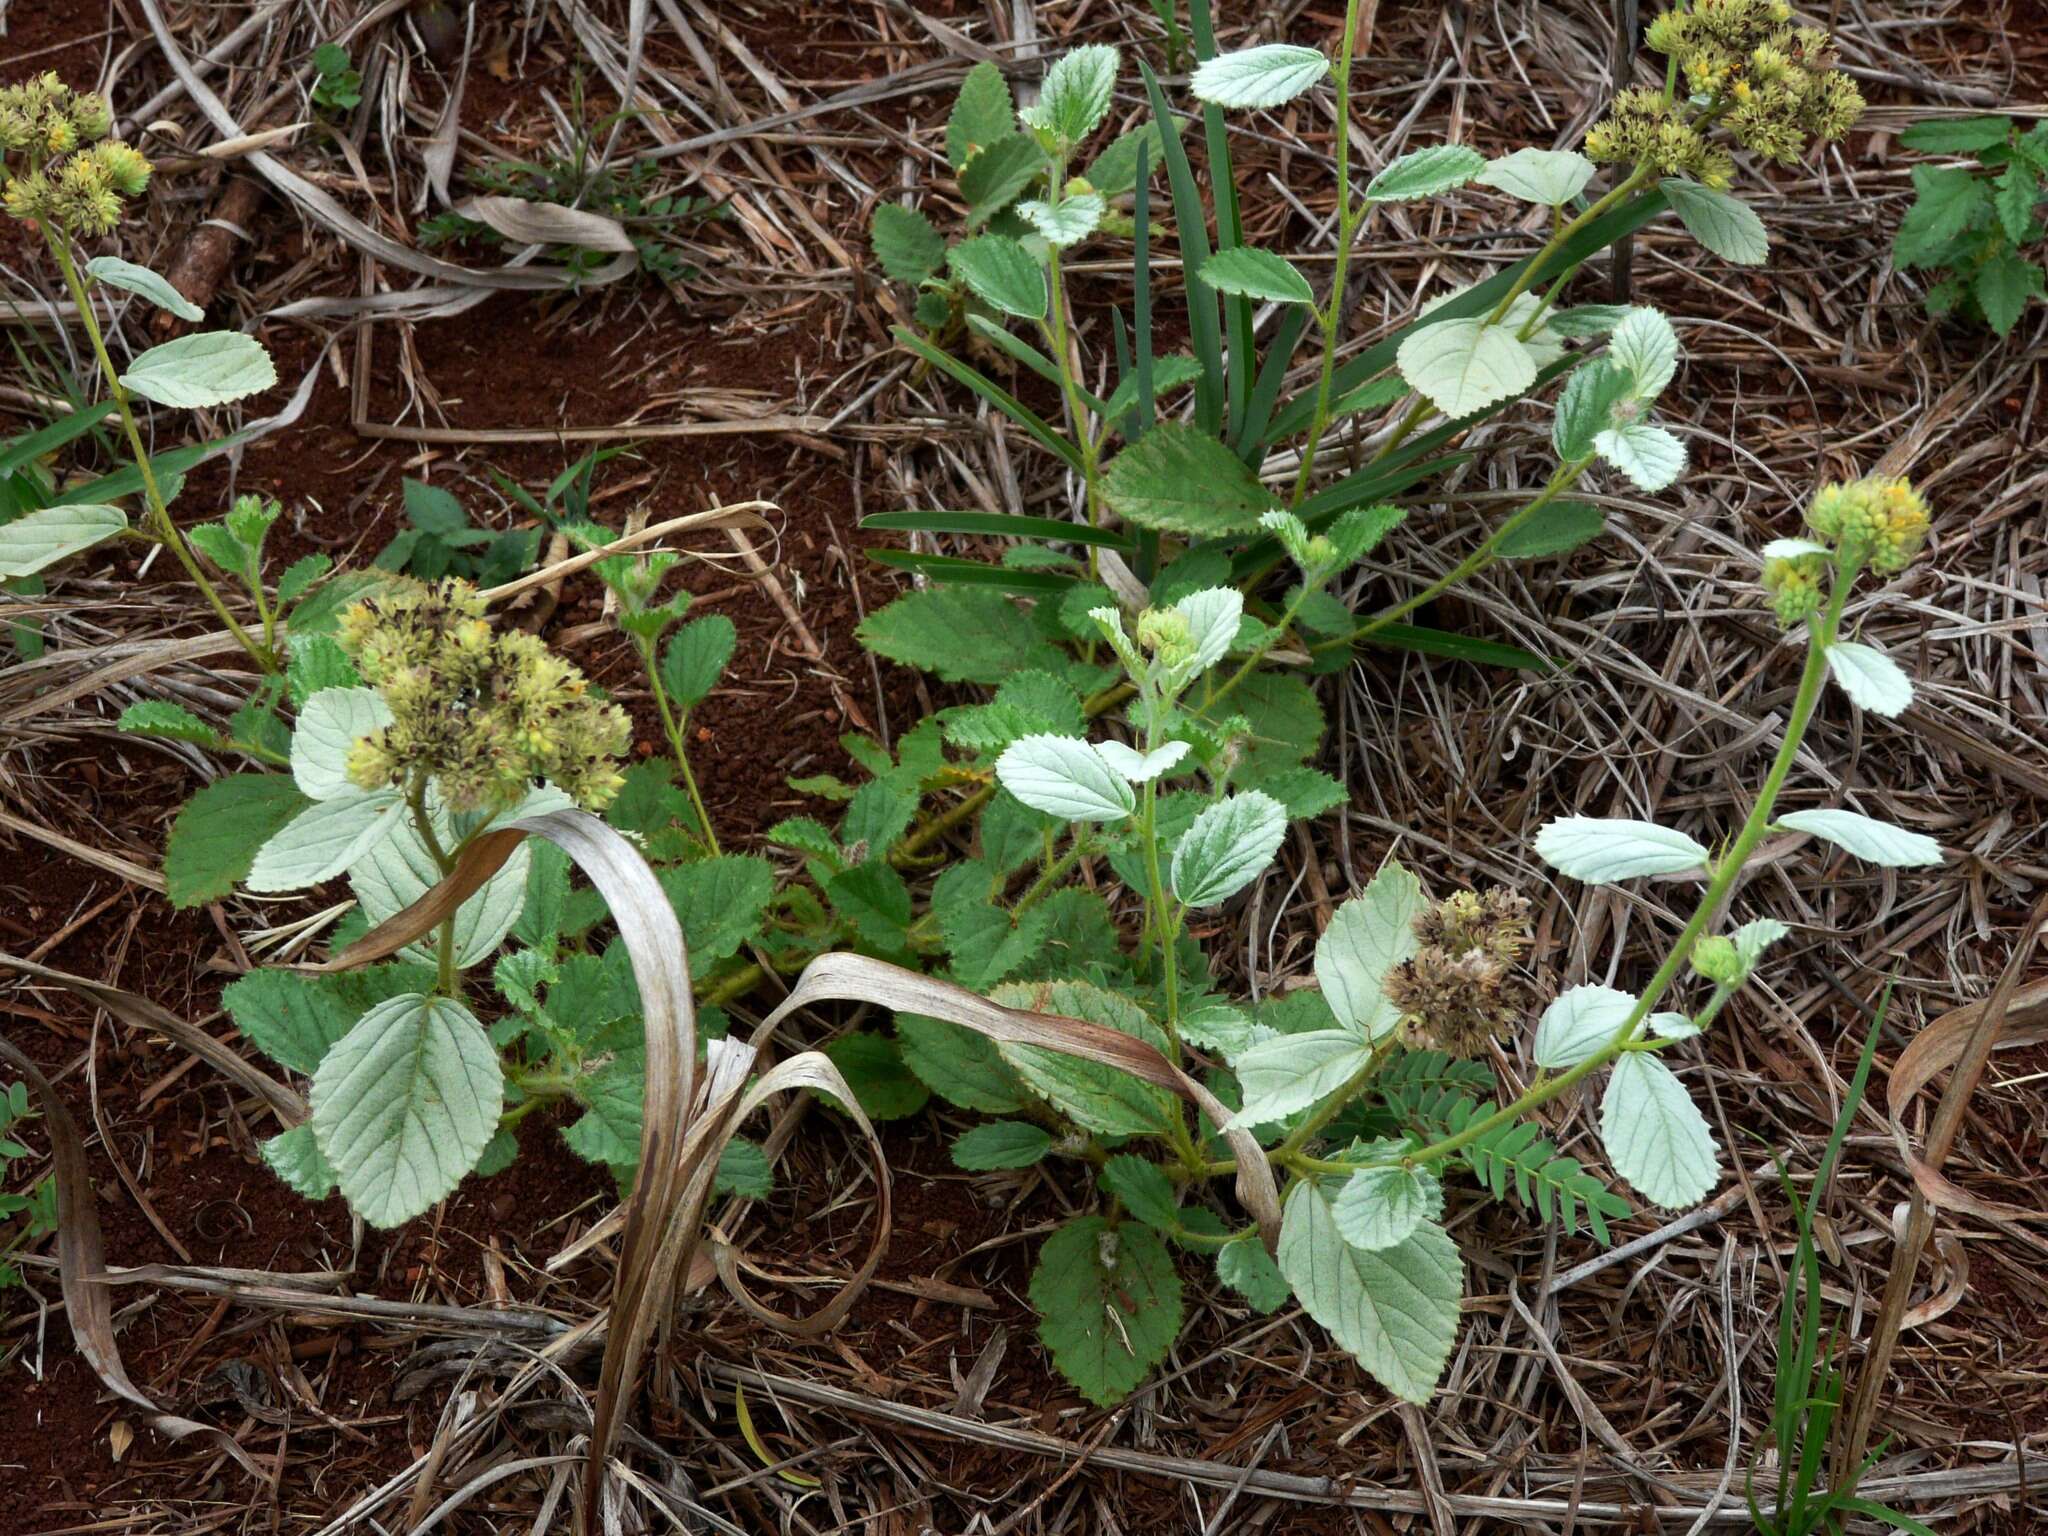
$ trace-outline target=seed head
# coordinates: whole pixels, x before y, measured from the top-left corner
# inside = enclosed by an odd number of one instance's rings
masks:
[[[1528,944],[1528,899],[1502,888],[1458,893],[1423,910],[1414,923],[1421,946],[1414,956],[1391,967],[1384,982],[1386,996],[1407,1018],[1412,1038],[1462,1056],[1474,1055],[1510,1029],[1523,1010],[1523,993],[1513,979],[1513,964]]]
[[[543,778],[589,809],[601,809],[625,782],[614,761],[630,746],[631,722],[618,706],[593,698],[584,674],[524,631],[493,631],[474,587],[452,579],[431,587],[413,581],[354,605],[341,618],[340,639],[366,681],[378,688],[394,717],[392,724],[358,741],[347,765],[351,781],[365,788],[393,787],[419,774],[434,779],[448,805],[457,810],[498,809],[515,803]]]

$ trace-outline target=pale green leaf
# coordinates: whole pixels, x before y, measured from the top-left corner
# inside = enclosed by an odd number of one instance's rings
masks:
[[[113,256],[100,256],[84,264],[86,273],[97,282],[135,293],[180,319],[192,322],[203,321],[204,311],[179,292],[169,281],[147,268]]]
[[[1270,865],[1288,824],[1285,809],[1269,795],[1254,791],[1229,796],[1205,808],[1176,844],[1171,861],[1171,886],[1179,900],[1192,909],[1221,904],[1254,880]]]
[[[1593,162],[1577,152],[1524,148],[1490,162],[1473,179],[1480,184],[1494,188],[1526,202],[1553,207],[1562,206],[1577,197],[1597,171]]]
[[[1896,718],[1913,702],[1914,689],[1905,672],[1884,652],[1872,646],[1854,642],[1836,641],[1827,648],[1827,660],[1831,676],[1847,696],[1860,707],[1888,718]]]
[[[380,923],[421,898],[440,878],[440,869],[408,814],[389,837],[377,843],[348,868],[350,883],[370,923]],[[521,842],[498,872],[456,910],[453,926],[455,962],[465,969],[492,957],[516,922],[524,903],[531,854],[528,844]],[[436,956],[432,939],[423,939],[402,952],[411,958],[430,963]],[[444,814],[436,814],[437,836],[449,847],[453,831]]]
[[[1233,1124],[1247,1128],[1277,1122],[1335,1092],[1370,1063],[1373,1049],[1351,1031],[1336,1029],[1282,1035],[1253,1044],[1233,1057],[1231,1064],[1243,1093],[1242,1106],[1232,1118]]]
[[[1736,264],[1755,265],[1766,261],[1770,244],[1764,226],[1753,210],[1731,195],[1685,179],[1665,178],[1658,184],[1686,229],[1710,252]]]
[[[1284,257],[1257,247],[1236,245],[1214,253],[1203,265],[1200,272],[1202,281],[1217,291],[1254,299],[1308,305],[1315,301],[1309,281]]]
[[[1619,470],[1638,488],[1647,492],[1662,490],[1674,482],[1685,469],[1687,457],[1683,443],[1665,428],[1638,421],[1597,433],[1595,444],[1602,458]]]
[[[1076,193],[1063,197],[1056,205],[1039,199],[1028,199],[1017,204],[1017,211],[1049,245],[1063,249],[1078,243],[1094,232],[1100,224],[1106,210],[1105,198],[1093,193]]]
[[[1393,1247],[1371,1253],[1345,1243],[1335,1219],[1330,1196],[1311,1178],[1297,1183],[1287,1196],[1277,1257],[1279,1266],[1304,1308],[1392,1394],[1415,1404],[1426,1401],[1442,1373],[1457,1335],[1463,1286],[1462,1263],[1455,1244],[1440,1226],[1424,1223]]]
[[[1398,1025],[1401,1013],[1384,997],[1384,978],[1396,964],[1414,955],[1420,945],[1413,926],[1425,903],[1420,880],[1398,862],[1390,862],[1377,873],[1364,891],[1339,905],[1316,948],[1314,970],[1323,993],[1339,1023],[1359,1040],[1378,1042]]]
[[[1464,417],[1523,392],[1535,382],[1539,370],[1537,358],[1507,325],[1489,326],[1482,317],[1433,322],[1412,332],[1401,344],[1395,356],[1403,378],[1447,417]]]
[[[259,1150],[266,1163],[293,1191],[310,1200],[323,1200],[333,1192],[338,1178],[319,1148],[310,1124],[301,1124],[259,1143]]]
[[[997,780],[1024,805],[1068,821],[1117,822],[1131,814],[1137,804],[1128,779],[1088,743],[1070,737],[1045,734],[1026,737],[1009,746],[996,761]]]
[[[393,836],[407,817],[406,804],[395,791],[352,791],[309,806],[258,849],[245,882],[250,891],[269,893],[298,890],[318,884],[352,867]]]
[[[1388,1167],[1362,1169],[1345,1181],[1332,1202],[1332,1215],[1343,1238],[1353,1247],[1369,1251],[1385,1250],[1405,1241],[1422,1223],[1439,1221],[1444,1205],[1440,1181],[1425,1168]]]
[[[1369,181],[1363,197],[1369,202],[1407,201],[1430,197],[1468,183],[1488,164],[1484,156],[1467,146],[1443,144],[1412,151],[1393,160]]]
[[[1104,497],[1119,516],[1140,526],[1202,538],[1252,532],[1276,500],[1238,455],[1212,435],[1181,421],[1160,421],[1110,463],[1104,482]]]
[[[1551,821],[1538,833],[1534,846],[1537,854],[1566,876],[1591,883],[1608,883],[1645,875],[1678,873],[1704,866],[1710,852],[1690,835],[1646,821],[1616,818],[1563,817]]]
[[[1821,837],[1861,859],[1887,867],[1935,866],[1943,862],[1941,847],[1935,839],[1849,811],[1837,809],[1817,809],[1792,813],[1777,818],[1781,826]]]
[[[1055,60],[1047,72],[1035,107],[1019,115],[1032,126],[1042,127],[1069,145],[1079,144],[1099,127],[1109,112],[1120,61],[1119,51],[1111,45],[1093,44],[1072,49]]]
[[[1632,307],[1609,334],[1607,357],[1633,380],[1635,398],[1646,401],[1656,399],[1674,375],[1680,347],[1672,324],[1661,312],[1645,306]]]
[[[1600,1106],[1600,1140],[1616,1170],[1647,1200],[1669,1209],[1695,1205],[1710,1192],[1720,1175],[1716,1143],[1701,1112],[1671,1068],[1649,1052],[1629,1052],[1617,1060]]]
[[[258,340],[241,332],[196,332],[152,348],[136,358],[119,380],[127,390],[161,405],[177,408],[195,408],[222,405],[269,389],[278,379],[269,354]]]
[[[1260,109],[1281,105],[1312,87],[1328,73],[1331,62],[1321,50],[1296,45],[1276,43],[1220,54],[1199,64],[1189,82],[1193,93],[1202,101],[1231,109]]]
[[[307,798],[322,801],[359,792],[346,775],[347,761],[357,739],[392,723],[392,713],[376,690],[359,687],[322,689],[307,700],[294,727],[290,757],[294,780]]]
[[[34,511],[0,526],[0,579],[13,579],[35,575],[53,564],[107,540],[128,527],[127,516],[117,507],[83,503],[48,507]]]
[[[406,993],[375,1006],[323,1059],[310,1087],[311,1123],[317,1141],[350,1205],[372,1225],[389,1228],[417,1216],[445,1197],[474,1166],[496,1128],[504,1097],[498,1056],[474,1015],[453,999]]]
[[[1563,992],[1549,1006],[1539,1020],[1532,1051],[1534,1062],[1545,1069],[1560,1070],[1580,1064],[1612,1041],[1638,1004],[1638,998],[1630,993],[1601,985],[1580,985]]]

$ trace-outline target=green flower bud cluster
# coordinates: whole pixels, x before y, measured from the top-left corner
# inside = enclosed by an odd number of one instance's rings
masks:
[[[1735,162],[1725,149],[1713,144],[1691,120],[1682,104],[1667,101],[1662,92],[1647,88],[1632,88],[1617,95],[1608,116],[1587,132],[1583,148],[1588,157],[1598,163],[1649,163],[1660,176],[1686,176],[1718,191],[1732,183]]]
[[[1410,1035],[1417,1041],[1462,1056],[1476,1055],[1511,1028],[1524,1010],[1525,998],[1513,979],[1513,966],[1528,945],[1530,904],[1526,898],[1499,887],[1482,892],[1459,892],[1424,909],[1413,924],[1421,945],[1414,955],[1390,968],[1383,983],[1386,996],[1408,1019]]]
[[[1720,986],[1733,987],[1740,985],[1747,973],[1747,967],[1739,950],[1730,938],[1720,935],[1702,937],[1696,944],[1690,958],[1691,967],[1699,976]]]
[[[1171,608],[1150,608],[1140,614],[1135,625],[1135,635],[1139,646],[1155,657],[1161,669],[1169,672],[1193,659],[1194,649],[1190,624],[1183,614]]]
[[[19,167],[0,188],[0,202],[14,219],[47,221],[71,233],[92,236],[107,234],[120,220],[123,201],[140,196],[150,180],[151,163],[131,146],[108,138],[114,123],[107,101],[96,93],[74,92],[52,72],[0,91],[0,156]]]
[[[1827,484],[1816,494],[1805,516],[1808,527],[1819,537],[1833,543],[1842,558],[1885,575],[1897,573],[1912,561],[1924,544],[1931,522],[1928,503],[1905,478],[1868,477],[1853,482]]]
[[[1825,584],[1830,562],[1827,554],[1809,553],[1787,557],[1770,557],[1764,561],[1762,583],[1774,613],[1783,627],[1790,629],[1812,617],[1820,609],[1825,593]]]
[[[523,630],[493,631],[474,586],[450,578],[432,586],[409,580],[347,609],[338,636],[366,682],[378,688],[394,721],[357,742],[347,765],[350,781],[366,789],[402,786],[419,774],[433,778],[447,804],[456,810],[501,809],[523,798],[543,778],[589,809],[602,809],[625,783],[615,761],[631,744],[631,721],[618,706],[595,698],[583,673]]]
[[[1795,164],[1810,142],[1839,139],[1861,116],[1865,104],[1857,85],[1834,67],[1833,43],[1825,30],[1792,26],[1793,12],[1786,0],[1698,0],[1689,8],[1660,14],[1647,30],[1649,47],[1672,58],[1685,88],[1709,110],[1697,120],[1657,91],[1631,90],[1619,96],[1609,117],[1588,132],[1584,149],[1595,161],[1649,162],[1663,175],[1684,174],[1718,190],[1729,185],[1733,167],[1726,152],[1710,144],[1703,126],[1717,119],[1738,145],[1784,164]]]

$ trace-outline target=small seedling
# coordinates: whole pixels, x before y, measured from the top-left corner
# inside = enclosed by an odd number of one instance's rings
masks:
[[[1937,318],[1959,316],[1988,326],[1999,336],[2009,335],[2029,303],[2047,293],[2042,264],[2044,182],[2048,182],[2048,122],[2023,130],[2008,116],[1983,116],[1963,119],[1936,119],[1912,125],[1899,138],[1903,148],[1939,155],[1969,157],[1971,164],[1912,167],[1915,198],[1895,238],[1893,254],[1899,266],[1941,274],[1925,294],[1926,310]]]
[[[311,92],[314,105],[325,112],[340,114],[353,110],[362,100],[362,75],[354,68],[348,50],[339,43],[327,42],[318,46],[312,55],[316,76]]]

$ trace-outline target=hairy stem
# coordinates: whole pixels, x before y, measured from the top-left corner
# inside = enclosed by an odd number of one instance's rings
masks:
[[[698,841],[714,857],[721,853],[712,824],[691,768],[681,726],[660,675],[652,640],[637,639],[638,645],[662,726],[678,768],[698,826]]]
[[[1366,211],[1363,205],[1353,207],[1348,149],[1349,111],[1348,94],[1362,0],[1351,0],[1347,6],[1335,82],[1335,123],[1333,149],[1337,180],[1337,239],[1332,283],[1326,304],[1317,316],[1322,334],[1322,351],[1315,409],[1304,445],[1289,502],[1290,509],[1298,508],[1305,496],[1322,435],[1328,426],[1349,261],[1354,241]]]
[[[59,268],[86,331],[102,377],[118,410],[156,532],[236,641],[266,675],[276,675],[280,669],[272,648],[253,639],[228,610],[216,587],[206,575],[170,515],[138,428],[131,401],[108,350],[85,284],[74,263],[66,238],[46,220],[43,225],[46,241]]]
[[[1584,1060],[1553,1077],[1541,1078],[1510,1104],[1454,1134],[1416,1150],[1399,1160],[1406,1165],[1437,1163],[1554,1098],[1613,1061],[1628,1046],[1638,1028],[1677,978],[1692,950],[1743,873],[1745,863],[1770,826],[1775,803],[1800,748],[1827,676],[1827,651],[1834,638],[1856,571],[1846,566],[1838,571],[1827,609],[1809,629],[1807,658],[1781,745],[1746,820],[1724,856],[1715,862],[1711,879],[1701,901],[1650,982],[1614,1036]]]

